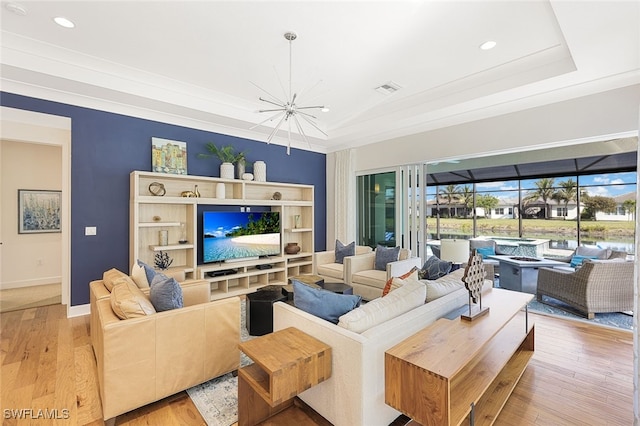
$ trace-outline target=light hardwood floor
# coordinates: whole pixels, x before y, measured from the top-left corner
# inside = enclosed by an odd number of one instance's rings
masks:
[[[633,422],[632,378],[633,374],[632,333],[578,322],[531,314],[532,320],[536,322],[536,350],[531,362],[495,424],[502,426],[525,425],[629,425]],[[61,304],[0,314],[1,337],[0,342],[0,379],[1,395],[0,406],[5,416],[5,409],[58,410],[59,417],[64,417],[64,409],[69,410],[69,419],[55,420],[55,424],[85,425],[102,424],[100,400],[98,395],[95,361],[89,339],[89,316],[65,319],[65,309]],[[171,397],[118,417],[115,424],[130,425],[146,424],[161,425],[203,425],[204,421],[184,391]],[[290,410],[269,425],[315,424],[299,410]],[[4,419],[3,424],[10,425],[31,423],[12,419]],[[54,423],[37,419],[34,424],[42,425]]]

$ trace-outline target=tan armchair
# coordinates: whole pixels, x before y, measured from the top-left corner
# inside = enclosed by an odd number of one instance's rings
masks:
[[[634,269],[634,263],[622,260],[593,260],[587,259],[577,271],[572,272],[562,269],[540,268],[538,272],[537,291],[537,301],[547,303],[543,296],[551,297],[565,303],[574,308],[590,319],[594,318],[594,313],[615,312],[633,310],[634,300],[634,283],[633,279]]]
[[[340,263],[335,262],[335,250],[328,251],[316,252],[314,255],[314,274],[319,276],[328,281],[337,282],[346,282],[346,278],[348,274],[345,274],[346,262]],[[372,248],[368,246],[355,246],[355,256],[372,252]]]
[[[119,415],[161,399],[239,368],[240,354],[238,347],[240,340],[240,299],[235,297],[209,302],[209,282],[199,281],[183,286],[184,308],[160,312],[146,316],[122,320],[112,310],[110,298],[100,293],[104,287],[102,280],[91,282],[92,294],[91,331],[97,365],[99,388],[102,404],[103,418],[108,421]]]
[[[412,258],[410,250],[401,248],[398,261],[388,263],[385,270],[375,270],[375,252],[367,253],[362,255],[345,258],[346,269],[349,273],[346,283],[353,287],[354,294],[359,294],[364,300],[372,300],[381,296],[386,283],[390,278],[399,276],[411,270],[414,266],[418,268],[422,266],[421,259],[417,257]]]

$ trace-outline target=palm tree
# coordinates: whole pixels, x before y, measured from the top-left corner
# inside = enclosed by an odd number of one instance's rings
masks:
[[[545,206],[544,211],[544,218],[547,219],[548,217],[548,202],[552,197],[555,191],[554,189],[555,179],[553,178],[542,178],[534,182],[535,187],[536,185],[536,190],[531,191],[527,194],[523,200],[525,204],[528,204],[541,198]]]
[[[460,195],[463,202],[465,206],[465,218],[469,217],[468,216],[469,211],[472,210],[473,206],[473,187],[468,185],[466,185],[462,188],[462,192]]]
[[[451,184],[438,191],[443,197],[447,199],[449,212],[449,217],[452,217],[452,209],[451,205],[452,205],[454,201],[458,201],[460,198],[460,193],[461,191],[459,185]]]
[[[568,212],[568,203],[572,201],[577,200],[577,182],[573,181],[574,180],[571,178],[565,181],[561,181],[559,184],[560,188],[562,188],[557,191],[561,194],[561,198],[565,204],[565,212],[569,213]]]
[[[628,199],[630,200],[626,200],[622,203],[626,213],[631,215],[631,220],[635,220],[636,204],[636,200]]]

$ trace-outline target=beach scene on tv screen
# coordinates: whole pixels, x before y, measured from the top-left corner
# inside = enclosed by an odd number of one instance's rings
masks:
[[[203,221],[203,261],[207,263],[231,259],[246,258],[280,254],[280,233],[279,214],[275,212],[248,213],[244,212],[204,212]]]

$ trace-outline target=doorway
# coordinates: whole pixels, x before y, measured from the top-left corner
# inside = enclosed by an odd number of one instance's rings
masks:
[[[0,184],[3,207],[0,211],[0,284],[3,308],[12,309],[34,307],[41,304],[62,303],[69,309],[70,287],[70,160],[71,120],[67,118],[3,107],[0,140],[0,160],[3,164]],[[19,189],[51,190],[60,191],[60,233],[19,233],[18,195]]]

